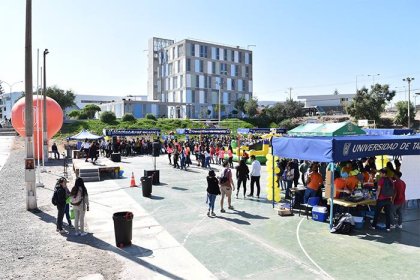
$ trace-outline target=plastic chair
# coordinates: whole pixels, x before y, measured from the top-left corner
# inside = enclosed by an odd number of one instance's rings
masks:
[[[305,204],[301,204],[301,206],[305,206],[305,212],[308,220],[309,208],[311,212],[313,207],[318,205],[320,201],[320,197],[311,197],[307,200],[309,201]],[[299,217],[300,215],[301,207],[299,211]]]

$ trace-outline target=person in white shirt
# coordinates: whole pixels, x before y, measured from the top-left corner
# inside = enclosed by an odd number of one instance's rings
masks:
[[[82,143],[81,150],[82,151],[84,152],[86,157],[85,161],[87,162],[88,160],[89,155],[90,143],[89,144],[88,139],[84,139],[86,140]]]
[[[254,184],[256,184],[257,190],[257,198],[259,198],[260,192],[260,183],[261,169],[261,165],[259,161],[255,159],[257,158],[253,154],[250,158],[252,162],[250,174],[251,175],[250,190],[250,195],[249,193],[248,197],[253,197],[254,189]]]

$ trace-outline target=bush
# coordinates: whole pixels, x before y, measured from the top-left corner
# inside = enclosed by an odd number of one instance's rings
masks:
[[[295,128],[297,125],[293,123],[292,119],[286,119],[282,121],[281,121],[278,126],[280,128],[286,128],[288,130]]]
[[[128,113],[127,113],[122,117],[122,121],[127,122],[137,121],[136,120],[136,118],[132,115],[134,114]]]
[[[114,113],[109,111],[107,111],[103,112],[100,116],[100,120],[104,123],[110,124],[116,121],[116,117]]]
[[[155,120],[156,121],[157,120],[155,116],[152,114],[149,113],[145,115],[145,118],[151,120]]]
[[[88,119],[88,114],[84,112],[80,112],[79,116],[78,117],[79,120],[84,120]]]

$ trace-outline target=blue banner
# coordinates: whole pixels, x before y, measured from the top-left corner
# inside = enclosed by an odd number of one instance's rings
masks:
[[[109,136],[127,136],[146,135],[160,135],[160,129],[104,129],[103,132],[104,135]]]
[[[195,135],[204,134],[224,135],[229,134],[231,133],[230,129],[185,129],[184,133],[187,134],[191,134]]]

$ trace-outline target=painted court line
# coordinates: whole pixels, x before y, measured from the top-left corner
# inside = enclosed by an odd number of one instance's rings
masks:
[[[300,247],[306,256],[320,271],[322,273],[327,277],[330,279],[335,279],[331,276],[320,267],[309,255],[303,247],[300,240],[299,233],[300,226],[303,221],[304,221],[304,218],[302,218],[297,227],[296,234],[297,239]]]

